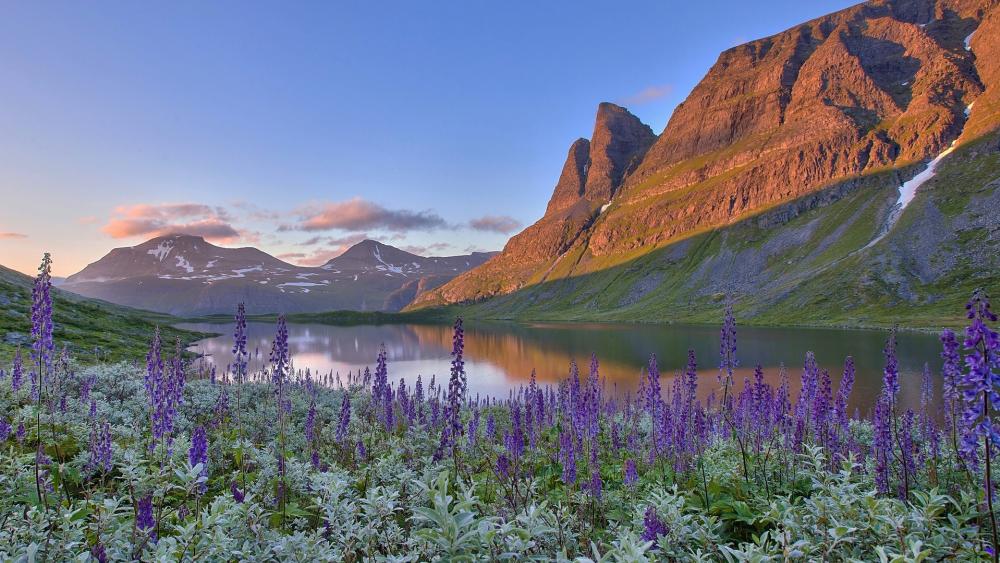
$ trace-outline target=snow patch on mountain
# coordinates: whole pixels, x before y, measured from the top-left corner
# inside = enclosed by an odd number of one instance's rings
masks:
[[[183,269],[188,273],[193,273],[194,269],[192,265],[181,255],[175,256],[176,262],[176,267]]]
[[[377,244],[373,249],[373,255],[377,261],[383,265],[375,268],[381,271],[388,270],[392,272],[401,274],[406,276],[401,267],[385,262],[382,258],[380,250]]]
[[[147,254],[152,255],[158,259],[161,262],[168,256],[173,249],[173,241],[168,240],[166,241],[161,241],[157,247],[153,249],[147,250]]]

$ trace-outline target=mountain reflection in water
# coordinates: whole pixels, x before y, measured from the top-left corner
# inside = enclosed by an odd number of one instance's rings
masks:
[[[467,321],[465,344],[466,368],[470,393],[504,398],[519,386],[527,384],[534,369],[539,383],[555,385],[569,374],[570,362],[575,360],[584,374],[589,370],[591,352],[597,355],[607,391],[635,391],[651,355],[655,352],[666,392],[675,373],[685,367],[688,348],[695,349],[699,368],[699,394],[705,399],[718,385],[719,328],[704,326],[573,323],[520,323]],[[389,379],[395,383],[402,377],[411,387],[420,373],[426,386],[433,374],[439,382],[448,378],[452,336],[449,324],[404,324],[337,326],[314,324],[289,324],[289,344],[295,369],[310,369],[314,374],[355,373],[374,363],[380,344],[385,343],[389,359]],[[738,327],[738,334],[736,387],[742,387],[744,378],[752,378],[755,364],[762,364],[767,382],[779,385],[781,365],[786,367],[793,395],[797,394],[805,351],[813,351],[821,368],[829,370],[836,390],[846,357],[853,354],[858,372],[850,406],[867,413],[880,389],[884,362],[883,349],[888,332],[830,329]],[[901,376],[901,406],[918,407],[923,364],[929,364],[938,396],[940,392],[940,348],[936,334],[900,333],[897,346]],[[231,362],[232,324],[187,324],[183,327],[222,335],[197,342],[191,349],[223,369]],[[265,323],[249,323],[248,346],[253,357],[250,370],[259,370],[266,362],[275,326]]]

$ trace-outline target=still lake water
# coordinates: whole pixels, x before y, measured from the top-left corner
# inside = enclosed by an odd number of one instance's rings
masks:
[[[591,353],[596,353],[608,389],[635,390],[650,354],[656,354],[666,390],[676,371],[684,369],[688,348],[695,350],[699,365],[699,393],[703,398],[718,387],[719,327],[707,326],[653,325],[589,323],[522,323],[466,321],[465,357],[470,393],[506,398],[510,389],[527,384],[533,368],[540,384],[556,384],[568,374],[570,362],[575,359],[586,374]],[[426,386],[432,374],[439,382],[448,380],[452,333],[449,325],[406,324],[341,326],[313,324],[289,324],[289,345],[295,369],[309,369],[315,374],[358,372],[368,366],[373,368],[380,344],[384,343],[388,353],[389,379],[395,383],[402,377],[411,387],[420,373]],[[763,365],[767,382],[778,386],[780,365],[786,365],[793,392],[797,394],[805,351],[813,350],[821,368],[829,370],[836,390],[847,355],[854,356],[857,373],[851,404],[867,414],[881,386],[886,331],[788,328],[761,328],[738,326],[738,358],[741,364],[735,377],[738,389],[746,378],[751,378],[755,364]],[[918,408],[923,364],[928,363],[935,378],[935,395],[940,396],[940,345],[935,333],[899,333],[897,349],[901,376],[901,405]],[[233,324],[184,324],[185,328],[222,334],[199,342],[190,348],[223,370],[231,360]],[[259,359],[254,359],[250,370],[259,370],[269,353],[274,324],[248,323],[248,350],[259,349]]]

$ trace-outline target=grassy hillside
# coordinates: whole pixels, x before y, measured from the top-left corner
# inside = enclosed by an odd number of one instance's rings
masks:
[[[731,298],[744,323],[782,325],[887,326],[897,323],[914,328],[935,328],[962,324],[962,306],[976,286],[1000,296],[1000,145],[996,134],[964,145],[942,163],[935,178],[924,184],[888,235],[871,246],[897,197],[900,177],[892,173],[832,189],[815,203],[794,202],[725,228],[693,234],[606,268],[578,246],[562,257],[546,280],[506,296],[434,311],[441,317],[463,314],[470,317],[570,321],[715,322],[726,300]],[[558,274],[569,265],[586,274]]]
[[[77,360],[88,364],[96,359],[95,352],[108,359],[142,359],[155,326],[159,325],[166,341],[172,341],[179,336],[185,344],[204,336],[199,333],[175,329],[169,326],[177,320],[172,317],[140,311],[78,296],[55,289],[53,293],[54,338],[58,347],[67,344]],[[21,343],[26,353],[30,343],[31,278],[0,265],[0,366],[6,368],[17,344]]]

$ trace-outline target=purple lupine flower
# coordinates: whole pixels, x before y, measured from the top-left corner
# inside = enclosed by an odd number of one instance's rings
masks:
[[[0,418],[0,442],[6,441],[10,436],[13,430],[11,426],[5,418]]]
[[[139,499],[136,505],[136,526],[141,530],[149,534],[150,537],[155,537],[155,530],[156,523],[153,512],[153,508],[152,495],[148,495]]]
[[[890,332],[884,351],[886,362],[884,370],[883,384],[888,394],[889,404],[890,410],[894,409],[896,396],[900,390],[899,380],[898,361],[896,353],[896,330],[894,327]]]
[[[495,471],[498,476],[505,480],[509,479],[511,467],[510,461],[507,455],[502,453],[498,457],[495,468]]]
[[[236,480],[231,481],[230,488],[231,493],[233,497],[236,502],[242,504],[245,499],[245,493],[239,489]]]
[[[877,491],[881,494],[887,494],[889,490],[889,466],[892,444],[892,440],[890,427],[891,421],[891,413],[889,405],[889,400],[884,391],[876,402],[873,421],[874,429],[872,443],[872,450],[875,460],[875,482]]]
[[[461,384],[461,396],[464,397],[466,390],[466,376],[464,368],[464,331],[462,318],[458,317],[453,328],[453,343],[451,373],[457,375],[457,378]]]
[[[973,465],[977,465],[980,436],[997,441],[998,433],[992,418],[991,405],[1000,405],[1000,394],[997,390],[999,376],[992,370],[1000,368],[1000,336],[985,323],[997,321],[997,315],[991,311],[988,297],[982,290],[976,290],[966,307],[968,317],[971,321],[965,332],[964,347],[970,353],[964,358],[968,370],[963,376],[962,381],[964,408],[962,421],[963,433],[961,449],[965,458]]]
[[[405,381],[405,378],[401,377],[397,388],[396,397],[399,404],[403,420],[407,425],[412,423],[414,415],[412,408],[412,402],[410,399]]]
[[[845,429],[848,421],[847,408],[849,398],[854,385],[855,375],[855,367],[853,357],[848,356],[845,360],[843,375],[841,379],[835,404],[835,414],[837,423]]]
[[[898,438],[901,455],[901,463],[904,471],[909,475],[914,475],[916,471],[916,466],[914,454],[915,448],[915,444],[913,434],[916,416],[912,409],[907,409],[900,420],[898,434]],[[905,500],[909,492],[905,487],[905,483],[900,483],[899,488],[900,498]]]
[[[491,411],[487,416],[486,425],[486,436],[491,442],[495,440],[497,432],[496,429],[496,423],[494,415]]]
[[[23,360],[20,345],[15,350],[15,352],[11,374],[11,385],[12,389],[15,393],[20,389],[23,384]]]
[[[624,483],[627,487],[632,488],[635,486],[638,481],[638,475],[635,460],[630,458],[625,462],[624,469]]]
[[[217,426],[221,424],[229,414],[229,397],[227,387],[223,386],[219,394],[213,407],[213,417],[214,425]]]
[[[94,471],[102,471],[106,473],[110,472],[112,468],[112,438],[110,426],[108,422],[104,421],[103,424],[97,422],[92,430],[90,445],[90,457],[87,466]]]
[[[90,418],[95,418],[97,415],[97,405],[96,400],[92,399],[90,402],[89,411],[88,413]]]
[[[423,424],[426,422],[423,408],[424,398],[424,393],[421,375],[418,374],[414,390],[412,403],[412,409],[415,413],[415,417],[419,423]]]
[[[102,543],[98,542],[91,547],[90,553],[92,558],[99,563],[107,563],[108,559],[105,546]]]
[[[150,406],[151,448],[163,438],[167,428],[171,426],[168,404],[171,399],[168,387],[167,377],[165,376],[161,350],[161,340],[159,328],[154,329],[154,334],[147,356],[147,368],[145,378],[145,385]]]
[[[814,431],[820,444],[827,445],[828,435],[828,424],[830,420],[830,411],[832,395],[832,384],[829,371],[824,369],[820,375],[820,382],[814,400],[812,410]]]
[[[344,391],[338,425],[336,433],[336,439],[338,443],[343,444],[347,437],[351,415],[351,405],[349,395],[346,390]]]
[[[248,357],[247,344],[247,335],[245,305],[241,301],[237,307],[237,311],[235,319],[234,338],[234,345],[232,351],[234,358],[233,368],[235,369],[236,383],[240,384],[244,383],[247,372]]]
[[[735,318],[733,312],[732,304],[728,303],[725,310],[724,321],[720,334],[720,372],[719,379],[724,385],[726,391],[733,383],[733,371],[738,365],[736,354],[737,347]],[[727,408],[725,404],[722,408]]]
[[[653,549],[658,549],[658,537],[669,535],[669,527],[659,519],[656,511],[654,507],[650,506],[645,510],[643,522],[644,528],[641,539],[647,542],[653,542]]]
[[[311,454],[310,461],[311,465],[314,470],[321,470],[321,464],[318,450],[314,449]]]
[[[376,366],[372,387],[372,395],[373,401],[377,407],[379,402],[383,402],[383,397],[386,392],[388,384],[387,355],[384,342],[380,347],[377,357]]]
[[[395,426],[393,391],[390,384],[387,383],[383,391],[382,399],[383,405],[383,414],[385,427],[387,432],[392,432]]]
[[[603,484],[599,470],[595,468],[592,472],[591,478],[588,489],[590,493],[595,499],[599,500],[602,498]]]
[[[80,388],[80,393],[79,400],[84,403],[90,400],[90,393],[96,383],[96,375],[91,375],[82,381]]]
[[[51,370],[54,349],[51,290],[51,267],[52,261],[49,253],[44,253],[42,261],[38,269],[39,275],[35,278],[32,293],[31,317],[32,325],[31,331],[33,360],[39,373],[33,373],[32,380],[32,398],[37,402],[39,395],[39,386],[44,385],[43,376]]]
[[[15,433],[16,440],[19,444],[23,444],[26,434],[26,430],[23,421],[19,421],[19,423]]]
[[[281,390],[286,382],[289,372],[289,360],[288,333],[285,315],[279,315],[277,323],[276,334],[273,342],[269,358],[272,365],[272,383],[276,389]]]
[[[189,449],[189,461],[192,467],[202,463],[201,475],[207,480],[208,474],[208,444],[206,432],[204,426],[199,425],[192,431],[191,445]],[[207,491],[207,484],[204,480],[199,486],[199,490],[202,494]]]
[[[461,422],[461,406],[464,401],[466,386],[466,378],[464,370],[464,334],[462,317],[458,317],[455,322],[453,330],[453,344],[451,368],[445,412],[445,426],[442,431],[441,440],[438,450],[435,455],[435,459],[441,459],[448,448],[454,448],[457,440],[463,430],[463,426]]]
[[[564,429],[559,435],[560,454],[560,458],[562,465],[562,480],[564,484],[571,485],[575,483],[577,478],[576,467],[575,446],[571,435],[568,429]]]
[[[819,370],[813,351],[807,351],[805,357],[803,370],[801,380],[801,386],[799,398],[796,407],[797,410],[801,410],[806,419],[811,418],[811,409],[815,401],[815,397],[818,390],[819,378]]]
[[[961,358],[959,351],[959,344],[953,331],[946,329],[941,333],[942,351],[941,356],[944,361],[942,367],[942,395],[948,416],[946,420],[949,430],[958,431],[958,410],[960,399]]]
[[[367,451],[362,441],[358,440],[356,445],[357,453],[359,460],[363,461],[367,459]]]

